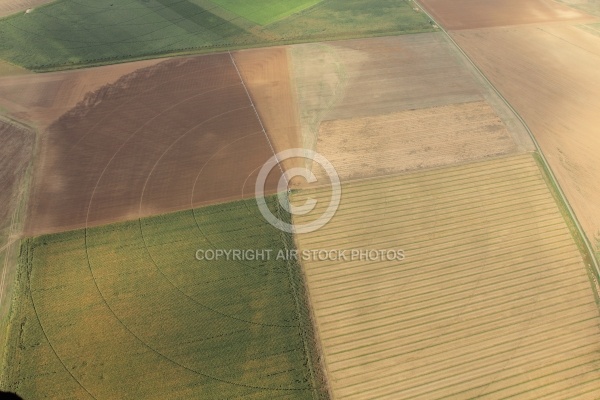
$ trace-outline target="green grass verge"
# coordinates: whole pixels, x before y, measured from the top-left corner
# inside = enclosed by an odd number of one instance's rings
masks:
[[[290,8],[283,11],[283,5],[290,7],[290,1],[285,1],[270,14],[261,14],[261,21],[266,22],[274,18],[281,18],[267,27],[248,20],[208,0],[108,0],[60,0],[37,8],[29,14],[20,13],[0,20],[0,58],[35,71],[44,71],[114,63],[162,56],[201,53],[282,44],[433,31],[426,16],[413,10],[408,2],[403,0],[326,0],[299,12]],[[239,13],[250,12],[250,8],[237,7]]]
[[[273,0],[251,1],[229,0],[210,0],[219,6],[259,25],[266,25],[273,22],[303,10],[321,2],[323,0]]]
[[[533,155],[540,168],[544,179],[551,192],[554,199],[559,208],[562,215],[581,254],[594,290],[593,291],[596,297],[596,302],[600,307],[600,295],[599,291],[600,285],[600,277],[594,267],[593,258],[596,257],[596,260],[600,260],[598,257],[600,254],[591,254],[588,249],[585,243],[585,239],[580,232],[565,203],[555,182],[550,177],[551,175],[541,157],[539,153],[535,152]]]
[[[326,397],[301,274],[296,264],[277,259],[200,261],[195,258],[197,249],[270,249],[274,255],[293,246],[292,236],[283,234],[263,220],[253,199],[89,229],[73,231],[23,240],[9,343],[6,349],[7,362],[2,373],[2,388],[11,390],[30,400],[41,398],[77,398],[91,394],[97,398],[265,398],[313,399]],[[270,197],[269,205],[277,210],[276,197]]]

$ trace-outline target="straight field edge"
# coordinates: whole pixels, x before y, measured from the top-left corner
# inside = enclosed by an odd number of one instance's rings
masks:
[[[313,391],[313,398],[320,400],[328,400],[332,398],[325,371],[326,371],[321,344],[316,326],[316,320],[309,296],[309,290],[306,284],[306,279],[303,267],[300,261],[294,257],[286,257],[286,261],[290,283],[292,288],[300,325],[301,333],[307,359],[307,367],[311,376]],[[295,235],[280,229],[281,240],[284,245],[285,249],[288,253],[297,249],[295,242]],[[277,217],[284,223],[292,224],[292,216],[277,200],[275,203]],[[279,199],[286,201],[289,206],[289,192],[278,194]]]
[[[255,49],[311,43],[324,43],[348,40],[359,39],[383,37],[391,37],[424,33],[438,32],[439,30],[433,28],[428,30],[422,29],[348,34],[344,35],[327,35],[327,37],[305,37],[286,39],[275,41],[260,41],[248,43],[234,44],[210,45],[173,50],[167,50],[163,52],[155,52],[144,55],[130,57],[128,56],[106,58],[86,61],[78,63],[69,63],[49,65],[43,65],[32,67],[26,67],[19,64],[12,64],[35,73],[43,73],[64,71],[120,64],[148,60],[216,54],[226,53],[232,51],[251,49]],[[4,58],[0,61],[7,62]]]
[[[6,339],[2,354],[2,364],[0,364],[0,389],[10,391],[16,389],[12,387],[8,387],[8,382],[11,382],[11,371],[19,370],[12,364],[20,362],[17,358],[17,346],[20,342],[19,338],[21,334],[24,322],[16,327],[16,319],[19,314],[21,309],[30,297],[30,275],[32,267],[33,255],[33,239],[27,238],[21,241],[20,250],[17,267],[17,274],[13,284],[13,292],[5,335]]]
[[[289,282],[292,288],[306,360],[304,364],[310,375],[312,391],[312,399],[317,400],[327,400],[331,399],[326,377],[319,340],[316,331],[315,321],[302,268],[298,261],[287,259],[286,264]],[[6,340],[0,357],[0,390],[13,390],[17,389],[9,386],[9,382],[15,382],[11,374],[19,369],[14,366],[19,363],[17,347],[20,342],[19,338],[21,334],[24,321],[19,324],[18,317],[21,310],[31,298],[30,285],[30,278],[33,262],[34,242],[35,238],[26,238],[21,240],[16,275],[13,284],[13,293],[8,315],[5,336]],[[280,238],[287,252],[296,250],[293,234],[280,230]],[[283,222],[291,223],[291,215],[275,200],[275,212]]]
[[[28,293],[29,273],[31,269],[29,256],[32,244],[31,239],[22,239],[7,247],[4,254],[5,260],[4,264],[6,269],[13,261],[15,270],[13,279],[8,273],[5,288],[11,286],[12,292],[5,289],[8,293],[4,301],[9,302],[6,318],[0,321],[0,327],[4,332],[0,333],[0,380],[0,390],[4,388],[7,382],[5,378],[10,369],[9,360],[14,360],[14,356],[10,357],[11,346],[15,343],[12,339],[13,331],[12,324],[21,302]],[[0,121],[17,126],[25,130],[34,137],[32,152],[28,163],[18,185],[19,196],[13,212],[16,218],[14,222],[16,230],[20,236],[26,220],[30,194],[34,177],[37,157],[41,148],[40,144],[41,136],[36,128],[28,124],[1,114]]]
[[[586,240],[583,236],[571,214],[568,206],[561,195],[556,183],[551,179],[551,175],[549,170],[541,155],[537,151],[532,153],[533,157],[538,165],[544,180],[553,197],[583,259],[586,271],[592,287],[597,305],[600,307],[600,277],[594,266],[595,261],[600,254],[595,255],[589,252],[589,248],[586,244]]]

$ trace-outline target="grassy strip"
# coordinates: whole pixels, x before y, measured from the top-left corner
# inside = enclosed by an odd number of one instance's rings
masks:
[[[11,382],[15,381],[14,373],[19,370],[18,366],[20,363],[19,344],[25,322],[20,319],[21,315],[27,306],[29,289],[29,276],[31,272],[32,264],[32,239],[23,239],[21,243],[18,263],[19,267],[17,271],[17,275],[13,285],[13,293],[12,300],[8,316],[8,322],[6,329],[7,344],[3,348],[3,362],[0,366],[0,388],[8,390],[12,390]]]
[[[315,389],[314,394],[316,399],[329,399],[331,396],[325,374],[324,361],[322,357],[321,345],[316,332],[315,319],[306,282],[305,274],[299,260],[295,259],[288,259],[287,261],[289,274],[293,289],[298,312],[298,315],[302,329],[302,336],[308,360],[308,365],[312,378],[312,384]],[[297,250],[293,234],[282,230],[280,233],[285,250],[289,253]],[[293,224],[292,215],[277,202],[276,205],[276,214],[283,223]],[[289,193],[283,197],[289,205]]]
[[[544,179],[565,221],[585,264],[587,273],[593,288],[593,291],[596,299],[596,303],[600,306],[600,277],[593,267],[594,262],[593,257],[600,259],[600,253],[595,254],[590,254],[583,238],[565,203],[564,202],[556,185],[549,177],[551,176],[539,153],[535,152],[533,156],[541,170]]]

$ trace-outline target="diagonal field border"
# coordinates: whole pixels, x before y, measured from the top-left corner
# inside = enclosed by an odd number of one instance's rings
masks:
[[[269,145],[280,169],[284,178],[289,186],[289,181],[281,164],[277,154],[266,131],[259,114],[252,99],[250,94],[232,55],[231,51],[228,51],[231,61],[235,69],[244,88],[244,89],[254,111],[258,121]]]
[[[600,267],[591,244],[560,185],[543,152],[535,136],[524,119],[493,84],[483,72],[451,36],[445,28],[436,21],[430,13],[428,13],[418,0],[414,0],[415,5],[436,24],[443,33],[463,56],[479,75],[499,97],[512,112],[522,124],[533,142],[544,168],[549,173],[547,174],[559,197],[564,204],[569,216],[574,222],[576,229],[584,244],[591,263],[593,264],[595,277],[597,281],[596,283],[600,285]]]

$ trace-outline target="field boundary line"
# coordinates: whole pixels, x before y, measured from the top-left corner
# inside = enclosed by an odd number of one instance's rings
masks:
[[[574,223],[578,233],[581,237],[589,256],[590,260],[593,265],[597,285],[600,278],[600,267],[593,248],[591,244],[562,189],[541,148],[538,142],[530,128],[524,119],[488,78],[476,64],[458,44],[452,37],[444,27],[439,24],[425,8],[421,5],[420,0],[414,0],[414,3],[438,26],[441,31],[450,41],[494,92],[505,104],[517,118],[529,135],[535,147],[537,152],[551,182],[555,187],[561,201],[563,202],[570,217]]]
[[[287,184],[289,185],[289,181],[287,177],[275,150],[268,135],[253,101],[246,85],[231,52],[232,51],[228,51],[229,56],[241,82],[257,118],[268,144],[271,149],[277,163]]]

